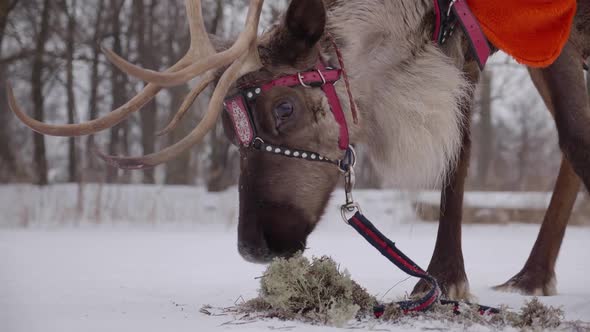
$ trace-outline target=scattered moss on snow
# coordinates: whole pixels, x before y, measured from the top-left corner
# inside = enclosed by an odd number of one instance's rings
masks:
[[[348,272],[339,268],[338,264],[328,257],[315,258],[311,260],[299,255],[289,259],[277,259],[269,265],[261,280],[261,286],[258,297],[241,305],[239,309],[241,313],[263,313],[262,317],[277,318],[285,320],[299,320],[310,323],[343,326],[352,319],[372,318],[376,299],[350,277]],[[411,324],[413,319],[444,321],[467,325],[477,324],[499,328],[510,327],[521,329],[541,330],[558,328],[562,324],[563,314],[562,309],[545,306],[536,297],[524,304],[519,313],[512,312],[506,307],[502,307],[499,314],[481,315],[478,306],[460,305],[460,315],[455,314],[453,306],[436,304],[428,312],[405,314],[395,302],[386,306],[381,320],[386,322]]]

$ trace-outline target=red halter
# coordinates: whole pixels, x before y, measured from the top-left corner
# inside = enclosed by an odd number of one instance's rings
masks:
[[[224,103],[225,110],[232,121],[233,127],[240,145],[248,148],[258,138],[252,115],[252,104],[261,94],[279,86],[288,87],[302,86],[306,88],[321,88],[327,98],[333,115],[340,128],[339,139],[339,148],[342,150],[347,150],[350,143],[348,127],[343,109],[339,99],[334,85],[340,80],[343,72],[339,69],[333,69],[325,66],[322,61],[318,61],[315,69],[306,72],[302,72],[292,75],[286,75],[259,86],[250,87],[242,90],[237,95],[227,98]]]

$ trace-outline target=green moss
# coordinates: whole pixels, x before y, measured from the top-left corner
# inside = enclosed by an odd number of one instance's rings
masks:
[[[288,319],[298,318],[314,323],[328,324],[336,326],[342,326],[351,319],[364,317],[371,312],[376,299],[367,293],[362,287],[352,280],[348,272],[340,270],[338,265],[331,258],[327,257],[308,259],[300,255],[289,259],[277,259],[269,265],[261,280],[260,297],[245,304],[253,311],[269,311],[273,317]]]

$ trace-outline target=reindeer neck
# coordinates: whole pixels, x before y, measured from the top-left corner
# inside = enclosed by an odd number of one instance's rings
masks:
[[[432,42],[434,16],[432,0],[399,0],[393,1],[371,0],[326,1],[328,8],[328,31],[336,41],[342,53],[359,113],[359,125],[350,125],[352,143],[372,142],[367,146],[379,166],[394,171],[401,179],[395,183],[433,183],[439,181],[440,170],[445,168],[456,156],[457,147],[460,143],[460,128],[463,121],[459,107],[466,92],[471,88],[462,73],[464,58],[459,33],[447,42],[444,52]],[[333,53],[328,52],[330,64],[338,65]],[[346,99],[346,91],[341,84],[339,92],[341,99]],[[347,115],[351,124],[352,120],[349,111]],[[399,158],[406,159],[402,163]]]

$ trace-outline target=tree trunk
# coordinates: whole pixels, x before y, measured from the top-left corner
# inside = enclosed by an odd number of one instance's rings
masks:
[[[158,63],[155,56],[156,50],[154,43],[154,12],[156,1],[151,0],[148,9],[143,0],[134,0],[134,8],[137,21],[138,61],[144,68],[157,69]],[[142,139],[141,141],[144,155],[150,154],[155,151],[155,137],[157,113],[157,104],[156,97],[145,106],[140,114]],[[155,184],[154,169],[144,170],[143,183],[150,184]]]
[[[112,110],[124,104],[127,100],[126,88],[127,80],[126,76],[114,66],[112,66],[111,77],[112,99]],[[111,129],[110,142],[108,151],[110,155],[127,154],[128,147],[125,141],[127,140],[126,123],[122,123],[115,126]],[[117,54],[123,55],[122,50],[120,13],[124,2],[116,0],[111,0],[112,15],[112,21],[113,51]],[[118,176],[118,170],[112,167],[108,167],[107,176],[107,182],[112,183],[117,182]]]
[[[211,152],[207,183],[208,191],[215,192],[223,191],[233,184],[232,174],[229,161],[230,143],[224,135],[221,125],[218,123],[213,129],[211,133]],[[217,6],[216,13],[211,25],[211,29],[212,34],[216,34],[221,27],[223,16],[223,0],[216,0]]]
[[[191,173],[189,170],[191,159],[191,152],[185,152],[173,160],[167,163],[166,166],[165,183],[169,185],[187,185],[192,183]],[[189,90],[185,84],[171,89],[170,90],[171,99],[170,106],[170,114],[173,116],[180,107],[184,98],[189,92]],[[187,124],[188,119],[184,119],[170,134],[170,142],[176,142],[186,136],[190,131]]]
[[[482,72],[481,78],[480,113],[478,149],[477,174],[477,185],[481,188],[485,188],[486,186],[493,153],[493,144],[494,140],[493,135],[492,112],[492,73],[488,69]]]
[[[66,73],[67,109],[68,123],[75,123],[75,117],[76,107],[74,87],[74,57],[75,47],[76,21],[76,14],[77,0],[71,0],[71,8],[67,8],[68,6],[64,0],[64,9],[68,18],[67,21],[67,33],[66,42],[67,46],[66,55]],[[68,140],[69,161],[68,168],[68,176],[69,182],[79,182],[79,176],[76,138],[71,136]]]
[[[190,170],[191,153],[187,152],[170,161],[166,164],[165,183],[169,185],[187,185],[193,183]],[[174,23],[183,19],[182,14],[184,10],[182,7],[178,6],[174,8],[174,12],[167,34],[167,46],[169,66],[177,60],[180,55],[174,49],[185,50],[188,46],[188,38],[178,38],[177,24]],[[180,107],[185,96],[190,92],[186,84],[169,89],[170,95],[170,102],[169,106],[170,118],[174,116]],[[190,131],[188,123],[190,119],[194,119],[194,115],[189,113],[185,117],[170,134],[170,143],[174,143],[185,137]],[[183,41],[183,45],[177,45],[179,39]]]
[[[90,85],[89,104],[88,106],[90,119],[96,119],[98,116],[98,89],[100,84],[99,67],[100,61],[99,61],[101,53],[100,45],[102,38],[102,24],[101,24],[104,8],[104,0],[99,0],[98,5],[96,19],[94,26],[94,33],[92,39],[92,56]],[[95,147],[94,135],[90,135],[87,139],[86,143],[87,163],[87,170],[93,173],[99,168],[96,157],[93,151]]]
[[[50,0],[44,0],[41,18],[41,24],[37,38],[35,53],[33,61],[31,81],[32,87],[32,95],[34,107],[34,118],[39,121],[44,121],[44,112],[43,79],[42,75],[43,73],[45,46],[48,39],[50,12]],[[46,156],[44,136],[34,132],[34,164],[37,175],[37,184],[42,186],[48,184],[48,168]]]
[[[0,181],[4,182],[12,179],[17,171],[16,157],[12,148],[10,133],[10,126],[12,117],[8,114],[10,112],[0,111],[0,143],[0,166]],[[16,1],[11,2],[7,1],[0,1],[0,58],[2,54],[5,31],[8,21],[8,15],[16,3]],[[6,96],[4,92],[6,88],[5,84],[6,80],[6,66],[0,63],[0,110],[8,110]]]

